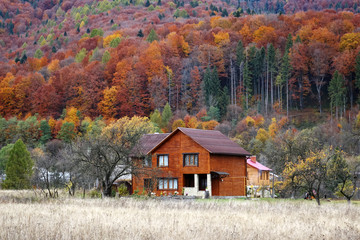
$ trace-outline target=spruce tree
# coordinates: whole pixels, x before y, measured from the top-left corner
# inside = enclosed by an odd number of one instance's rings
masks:
[[[40,49],[38,49],[35,51],[34,58],[38,58],[38,59],[42,58],[44,54],[43,53]]]
[[[151,43],[156,40],[157,42],[159,39],[154,29],[152,29],[149,34],[147,38],[146,39],[147,41]]]
[[[57,138],[62,140],[67,143],[71,143],[75,138],[76,136],[75,127],[74,123],[70,122],[64,122],[61,127],[61,129],[58,134],[57,137]]]
[[[166,128],[168,126],[171,119],[173,115],[169,103],[166,103],[166,104],[163,110],[162,115],[162,127]]]
[[[143,36],[144,38],[144,35],[142,31],[142,30],[141,28],[138,32],[137,36],[142,38]]]
[[[289,114],[289,81],[291,70],[291,66],[288,52],[286,50],[282,59],[281,70],[281,74],[283,81],[286,85],[286,100],[287,118]]]
[[[206,106],[210,107],[210,96],[211,94],[210,89],[211,75],[211,71],[209,66],[208,66],[204,74],[203,80],[204,88],[204,92],[205,102]]]
[[[355,60],[355,85],[358,90],[360,90],[360,52],[358,52],[358,53]],[[358,102],[360,102],[360,94],[359,97]]]
[[[102,58],[102,63],[105,64],[109,61],[111,57],[109,52],[106,50],[103,55]]]
[[[227,107],[229,103],[229,91],[227,87],[225,86],[221,91],[219,95],[218,100],[217,108],[219,109],[219,113],[220,117],[219,120],[220,120],[225,116],[227,111]]]
[[[47,142],[51,139],[51,129],[47,121],[45,120],[41,120],[40,125],[40,129],[41,133],[40,142],[41,144],[45,144]]]
[[[335,116],[338,117],[339,111],[339,110],[344,104],[344,100],[346,92],[344,77],[337,71],[336,70],[330,82],[328,89],[330,99],[332,108],[336,108]]]
[[[249,98],[251,97],[252,85],[248,61],[246,61],[244,67],[243,78],[245,93],[245,106],[247,110],[249,107]]]
[[[10,156],[8,161],[6,165],[6,178],[3,184],[3,188],[8,189],[29,189],[31,186],[31,177],[33,172],[32,168],[34,164],[30,156],[30,154],[25,145],[21,139],[18,139],[10,152]]]
[[[0,153],[0,175],[4,174],[5,172],[6,166],[10,156],[10,152],[12,149],[14,145],[15,144],[7,144],[7,145],[1,148]]]

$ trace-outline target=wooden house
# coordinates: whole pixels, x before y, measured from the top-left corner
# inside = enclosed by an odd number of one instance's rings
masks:
[[[271,169],[267,167],[256,161],[256,156],[251,156],[251,157],[247,159],[247,177],[248,181],[247,185],[250,186],[269,186],[270,184],[270,177],[269,179]]]
[[[196,196],[204,196],[205,190],[209,191],[210,196],[246,196],[246,176],[247,170],[246,157],[250,154],[219,131],[204,130],[184,128],[178,128],[170,134],[149,134],[144,136],[139,143],[142,153],[147,156],[143,160],[143,166],[149,170],[132,177],[133,190],[142,191],[144,190],[153,192],[157,195],[164,194],[180,194]]]

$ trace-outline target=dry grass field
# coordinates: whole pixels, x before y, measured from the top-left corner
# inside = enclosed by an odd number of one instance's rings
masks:
[[[102,239],[218,239],[360,239],[360,204],[348,205],[344,203],[325,203],[319,208],[315,201],[304,201],[276,200],[272,201],[228,200],[144,200],[130,198],[112,199],[84,199],[60,197],[59,199],[43,199],[35,198],[32,192],[0,191],[0,239]]]

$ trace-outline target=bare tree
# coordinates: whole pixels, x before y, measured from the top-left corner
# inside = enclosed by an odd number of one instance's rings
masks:
[[[124,117],[114,123],[103,129],[102,134],[95,136],[91,136],[87,138],[79,139],[73,144],[73,155],[76,162],[82,165],[101,182],[102,191],[104,196],[111,196],[112,186],[115,181],[122,176],[130,174],[136,174],[140,170],[142,166],[131,160],[131,156],[141,151],[137,149],[136,145],[142,135],[153,131],[153,126],[147,118],[134,117],[131,119]]]
[[[61,155],[59,154],[61,150],[64,146],[60,140],[53,140],[45,145],[44,149],[37,148],[32,151],[32,156],[35,160],[35,173],[32,180],[37,189],[39,189],[46,197],[50,197],[54,198],[58,196],[58,189],[65,186],[66,178],[64,169],[61,169],[60,165],[60,161]]]

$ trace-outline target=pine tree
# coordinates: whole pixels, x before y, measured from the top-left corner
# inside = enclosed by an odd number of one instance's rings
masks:
[[[246,61],[244,67],[243,75],[243,79],[245,94],[245,105],[247,110],[249,107],[249,100],[252,89],[252,83],[250,73],[248,61]]]
[[[15,144],[7,144],[7,145],[1,148],[0,151],[0,175],[4,174],[5,172],[6,166],[10,156],[10,152],[12,149],[14,145]]]
[[[144,38],[144,35],[142,31],[142,30],[141,28],[138,32],[137,36],[142,38],[143,36]]]
[[[10,152],[10,156],[8,161],[6,165],[6,178],[3,184],[3,188],[8,189],[27,189],[31,187],[31,177],[33,172],[32,168],[34,164],[30,156],[30,154],[25,145],[20,138],[16,142]]]
[[[70,122],[64,122],[61,127],[61,129],[58,134],[57,137],[57,138],[62,140],[67,143],[70,143],[75,139],[76,135],[75,131],[75,127],[74,123]]]
[[[166,104],[163,110],[162,115],[162,126],[163,128],[167,128],[169,125],[169,123],[173,115],[170,107],[169,103],[166,103]]]
[[[358,90],[360,90],[360,52],[358,52],[358,53],[355,60],[355,85]],[[359,97],[358,101],[360,102],[360,94]]]
[[[151,30],[147,38],[146,39],[147,41],[151,43],[156,40],[157,42],[159,39],[154,29],[151,29]]]
[[[109,52],[106,50],[103,55],[102,58],[102,63],[105,64],[109,61],[111,57]]]
[[[336,118],[338,118],[339,113],[339,109],[344,105],[344,100],[346,91],[344,77],[336,71],[335,72],[330,82],[328,89],[330,99],[332,108],[335,108],[336,112],[335,113]]]
[[[268,72],[270,75],[270,98],[271,108],[273,107],[274,103],[274,81],[273,77],[276,70],[276,65],[275,67],[276,59],[276,51],[273,45],[271,43],[268,47],[267,59],[268,65]]]
[[[239,69],[239,82],[240,94],[244,93],[243,92],[243,86],[244,88],[243,79],[243,72],[245,59],[244,48],[243,44],[241,40],[239,40],[239,41],[236,48],[236,62]]]
[[[289,33],[287,39],[285,49],[285,53],[289,53],[290,49],[291,47],[292,49],[293,43],[292,37],[291,33]]]
[[[286,101],[287,117],[289,117],[289,81],[291,69],[290,61],[288,52],[286,51],[282,59],[281,70],[281,74],[283,82],[285,82],[286,86]]]
[[[205,102],[206,106],[210,107],[210,87],[211,75],[211,71],[209,66],[208,66],[204,74],[203,80],[204,88],[203,87],[204,92]]]
[[[155,127],[160,127],[162,125],[162,121],[160,111],[157,109],[155,109],[153,113],[150,114],[150,119],[153,124],[157,126]]]
[[[44,54],[43,53],[40,49],[38,49],[35,51],[34,58],[38,58],[38,59],[42,58]]]
[[[41,133],[40,142],[42,144],[44,144],[51,139],[51,129],[47,121],[45,120],[41,120],[40,125],[40,129]]]
[[[218,98],[218,102],[217,107],[219,110],[220,117],[219,121],[220,120],[225,116],[227,111],[227,107],[229,103],[229,91],[227,87],[225,86],[221,91]]]

